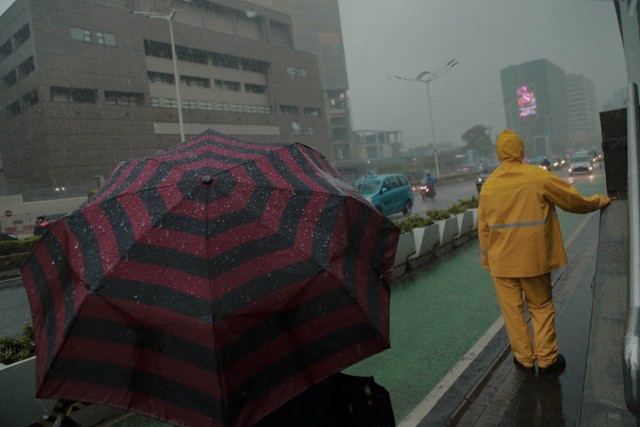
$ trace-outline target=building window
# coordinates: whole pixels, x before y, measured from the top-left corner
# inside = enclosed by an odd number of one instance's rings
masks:
[[[16,116],[21,113],[20,101],[16,101],[6,107],[7,111],[11,117]]]
[[[303,109],[303,114],[306,116],[314,116],[319,117],[321,114],[321,108],[305,107]]]
[[[17,74],[15,70],[13,70],[8,73],[2,77],[2,80],[4,84],[7,88],[9,88],[13,86],[17,83]]]
[[[297,71],[297,76],[299,77],[306,78],[307,76],[307,70],[303,68],[298,68]]]
[[[245,111],[251,113],[257,113],[258,111],[258,106],[254,105],[246,105]]]
[[[254,72],[262,74],[268,74],[269,67],[269,63],[263,61],[245,58],[242,58],[241,61],[242,69],[246,71]]]
[[[124,105],[128,106],[137,105],[142,105],[144,102],[144,94],[140,93],[118,92],[112,91],[105,91],[105,99],[107,104],[112,105]]]
[[[296,68],[291,66],[287,66],[286,69],[287,73],[291,78],[295,78],[296,76]]]
[[[229,104],[227,103],[218,103],[217,106],[217,110],[222,111],[229,111]]]
[[[280,108],[281,108],[281,110],[282,114],[287,115],[297,115],[299,112],[299,108],[295,106],[282,105]]]
[[[211,58],[213,66],[218,66],[227,68],[240,69],[240,58],[236,56],[218,53],[211,53]]]
[[[32,105],[36,105],[39,101],[39,97],[37,89],[33,89],[33,90],[29,92],[22,96],[22,99],[25,104]]]
[[[19,79],[23,79],[26,77],[35,70],[35,65],[33,57],[29,57],[28,59],[21,63],[18,67],[18,75]]]
[[[71,27],[71,36],[72,40],[89,43],[91,43],[91,31],[87,29],[79,28],[75,27]]]
[[[234,91],[240,91],[240,83],[238,82],[222,80],[215,79],[215,87],[219,89]]]
[[[264,85],[246,83],[244,84],[245,88],[245,92],[249,93],[253,93],[262,94],[266,92],[266,86]]]
[[[302,129],[302,133],[303,135],[312,136],[315,134],[315,131],[313,127],[303,127]]]
[[[30,24],[25,24],[19,31],[15,33],[13,38],[14,38],[15,47],[17,48],[30,38],[31,36],[29,25]]]
[[[0,62],[10,55],[13,51],[13,46],[11,40],[12,39],[8,39],[1,47],[0,45]]]
[[[146,74],[148,74],[148,78],[149,82],[153,83],[166,84],[174,84],[175,82],[174,75],[172,74],[157,72],[150,71]]]
[[[180,78],[181,84],[192,87],[197,87],[210,88],[210,79],[190,76],[180,76]]]
[[[163,106],[166,108],[177,108],[178,106],[178,104],[177,99],[169,98],[165,98],[163,101]]]
[[[194,100],[183,100],[183,108],[188,109],[197,109],[197,102]]]
[[[200,104],[200,109],[203,110],[213,110],[213,102],[209,101],[201,101]]]
[[[151,97],[150,99],[152,108],[153,107],[160,107],[160,99],[157,97]]]
[[[271,112],[271,107],[269,106],[259,106],[259,113],[264,114],[270,114]]]
[[[97,91],[92,89],[69,88],[59,87],[50,87],[51,95],[51,100],[57,102],[91,103],[96,103],[97,95]]]
[[[116,36],[113,34],[105,32],[96,32],[96,36],[98,43],[98,44],[102,45],[111,46],[116,46]]]
[[[148,56],[163,58],[168,59],[172,59],[171,45],[167,43],[163,43],[147,40],[145,40],[144,43],[145,55]]]
[[[244,106],[241,104],[237,104],[233,103],[235,104],[231,104],[231,111],[238,112],[243,112],[244,110]]]
[[[189,48],[181,46],[176,46],[176,55],[179,60],[189,62],[201,64],[208,64],[208,57],[207,52],[199,49],[193,48]]]

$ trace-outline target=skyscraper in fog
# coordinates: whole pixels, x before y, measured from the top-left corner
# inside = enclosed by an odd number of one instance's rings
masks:
[[[563,155],[571,145],[569,139],[569,112],[565,72],[558,66],[545,59],[540,59],[516,65],[512,65],[500,70],[505,112],[508,126],[520,134],[525,142],[526,156],[531,157],[538,156]]]
[[[599,117],[595,94],[595,88],[594,83],[582,75],[576,74],[567,74],[566,79],[569,114],[569,123],[570,141],[573,147],[580,148],[591,149],[595,147],[599,147],[601,143],[601,135],[599,121]]]

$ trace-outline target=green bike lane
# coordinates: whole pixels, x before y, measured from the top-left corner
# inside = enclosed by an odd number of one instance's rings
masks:
[[[354,375],[373,376],[375,381],[389,390],[397,423],[407,427],[417,424],[407,418],[418,405],[425,406],[425,397],[432,393],[434,400],[440,396],[436,388],[446,388],[448,384],[441,384],[442,379],[454,377],[462,371],[461,364],[479,352],[496,330],[502,326],[500,312],[490,275],[481,267],[478,240],[474,240],[427,267],[406,274],[395,280],[392,287],[391,308],[391,348],[348,368],[345,372]],[[594,224],[587,216],[566,213],[559,210],[559,219],[567,247],[587,223]],[[604,174],[599,171],[592,176],[581,176],[571,180],[582,194],[587,195],[605,192]],[[568,247],[570,260],[572,249]]]

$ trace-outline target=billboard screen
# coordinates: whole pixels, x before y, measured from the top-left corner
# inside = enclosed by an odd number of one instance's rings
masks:
[[[525,84],[517,87],[517,99],[519,114],[521,118],[532,116],[536,114],[536,105],[535,86],[532,84]]]

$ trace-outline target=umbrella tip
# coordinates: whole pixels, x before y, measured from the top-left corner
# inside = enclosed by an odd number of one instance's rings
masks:
[[[209,175],[203,175],[201,178],[202,185],[203,184],[211,184],[212,180],[212,177]]]

